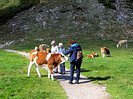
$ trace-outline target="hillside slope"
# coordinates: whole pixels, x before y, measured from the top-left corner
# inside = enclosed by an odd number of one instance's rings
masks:
[[[31,8],[20,13],[19,13],[10,20],[4,25],[0,27],[1,48],[5,46],[2,44],[8,43],[7,45],[11,43],[12,44],[25,44],[29,42],[27,41],[38,42],[43,42],[47,43],[51,41],[53,39],[57,39],[60,41],[64,40],[63,42],[67,41],[69,39],[74,39],[78,40],[79,39],[83,42],[85,42],[92,39],[107,40],[117,41],[120,39],[127,39],[132,40],[133,34],[133,30],[132,26],[133,26],[132,14],[132,10],[128,8],[114,9],[110,9],[106,8],[103,4],[97,2],[97,0],[66,0],[53,0],[55,1],[48,2],[44,4],[39,4]],[[81,38],[82,35],[82,40]]]

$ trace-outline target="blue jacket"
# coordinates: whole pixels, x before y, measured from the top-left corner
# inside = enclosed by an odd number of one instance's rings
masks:
[[[77,51],[80,51],[78,50],[82,51],[82,50],[79,44],[75,43],[73,44],[72,44],[68,50],[64,53],[63,54],[65,55],[70,54],[70,62],[75,62],[77,58]]]
[[[59,51],[59,53],[64,53],[65,52],[65,48],[63,47],[58,49]]]

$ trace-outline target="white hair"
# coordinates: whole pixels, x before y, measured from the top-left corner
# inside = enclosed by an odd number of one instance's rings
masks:
[[[57,46],[62,47],[63,45],[63,43],[59,43],[59,45]]]
[[[51,43],[51,45],[54,45],[56,43],[54,39]]]

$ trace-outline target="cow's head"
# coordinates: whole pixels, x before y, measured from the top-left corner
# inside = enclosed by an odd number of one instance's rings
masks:
[[[60,63],[63,63],[67,61],[68,61],[68,57],[63,54],[61,54],[61,58],[62,62]]]

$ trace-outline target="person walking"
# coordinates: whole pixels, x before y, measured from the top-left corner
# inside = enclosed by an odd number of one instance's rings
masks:
[[[82,51],[82,50],[81,46],[77,43],[75,42],[77,41],[72,40],[70,42],[69,40],[69,45],[70,45],[69,49],[64,53],[63,54],[65,55],[70,54],[70,79],[68,83],[71,84],[73,84],[73,80],[74,76],[73,78],[74,74],[75,67],[76,65],[76,80],[75,78],[76,82],[74,83],[79,84],[80,74],[80,69],[82,62],[82,57],[81,59],[77,59],[77,53],[78,51]]]
[[[51,42],[51,53],[59,53],[59,49],[57,44],[56,46],[56,41],[54,40],[52,41]],[[53,70],[55,72],[53,73],[58,73],[58,67]]]
[[[65,52],[65,47],[64,49],[63,43],[59,43],[58,45],[59,49],[59,53],[61,53],[61,54]],[[65,74],[65,62],[63,63],[61,63],[60,66],[60,74]]]

